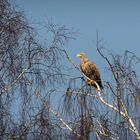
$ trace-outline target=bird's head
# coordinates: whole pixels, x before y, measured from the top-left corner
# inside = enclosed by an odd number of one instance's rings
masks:
[[[86,57],[85,53],[81,52],[82,53],[77,54],[77,57],[82,58],[86,58]]]
[[[85,54],[85,53],[82,52],[82,53],[77,54],[77,58],[78,56],[82,61],[83,62],[87,62],[88,60],[88,59]]]

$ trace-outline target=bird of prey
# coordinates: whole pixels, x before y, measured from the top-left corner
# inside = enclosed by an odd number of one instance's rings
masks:
[[[78,55],[77,53],[77,58],[78,56],[81,60],[80,68],[82,73],[84,74],[86,79],[86,83],[91,86],[93,86],[97,89],[98,88],[94,82],[95,82],[99,85],[100,89],[103,89],[102,82],[100,77],[100,73],[98,67],[97,69],[96,63],[95,65],[92,61],[88,60],[88,59],[84,53],[79,53]]]

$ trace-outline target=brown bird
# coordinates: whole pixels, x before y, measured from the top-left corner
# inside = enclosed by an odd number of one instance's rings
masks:
[[[100,89],[103,89],[102,82],[100,77],[100,73],[98,68],[97,67],[93,62],[89,61],[85,54],[84,53],[81,53],[77,54],[77,57],[81,58],[81,61],[80,68],[83,73],[84,74],[86,79],[86,83],[91,86],[94,86],[96,89],[97,87],[94,82],[94,81],[99,85]],[[89,78],[86,78],[87,77]]]

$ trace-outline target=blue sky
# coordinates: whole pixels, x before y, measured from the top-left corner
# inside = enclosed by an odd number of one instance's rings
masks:
[[[47,19],[52,19],[56,24],[65,25],[69,28],[73,28],[77,32],[75,36],[77,40],[70,41],[68,45],[67,49],[71,57],[78,63],[80,61],[76,58],[76,54],[80,52],[86,52],[90,59],[94,60],[99,66],[103,71],[104,67],[104,62],[101,58],[97,53],[96,48],[96,30],[98,30],[101,38],[105,43],[105,47],[110,50],[114,52],[119,54],[124,52],[124,50],[129,50],[134,52],[139,58],[140,54],[140,0],[13,0],[15,4],[17,4],[25,13],[30,22],[37,28],[41,36],[45,38],[46,37],[46,33],[42,27],[42,22],[44,25]]]

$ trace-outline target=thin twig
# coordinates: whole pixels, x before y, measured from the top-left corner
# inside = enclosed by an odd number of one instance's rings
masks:
[[[44,100],[44,99],[40,94],[36,92],[35,94],[40,100],[44,102],[44,103],[48,109],[49,111],[50,112],[56,116],[59,120],[59,121],[63,122],[62,123],[66,128],[77,136],[83,139],[84,140],[86,140],[86,138],[82,136],[77,132],[70,127],[64,120],[58,112],[54,111],[54,109],[52,109],[52,107],[48,104],[46,100]]]

